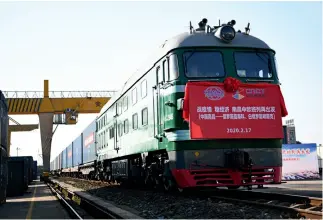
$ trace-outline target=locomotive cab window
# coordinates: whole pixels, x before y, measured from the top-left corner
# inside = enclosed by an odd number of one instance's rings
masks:
[[[168,63],[169,63],[169,81],[171,81],[177,79],[179,75],[178,62],[177,55],[175,54],[171,54],[173,55],[170,55]]]
[[[189,52],[185,52],[183,55],[184,62],[185,68],[185,73],[187,77],[192,78],[213,78],[224,77],[225,73],[222,55],[220,52],[212,51],[198,51],[200,52],[195,51],[191,51]]]
[[[276,76],[278,80],[279,79],[278,74],[278,66],[277,61],[275,55],[274,57],[274,67],[276,72]]]
[[[237,74],[239,77],[246,78],[263,78],[265,79],[272,78],[273,73],[271,64],[270,57],[267,53],[263,52],[235,52],[234,55]]]

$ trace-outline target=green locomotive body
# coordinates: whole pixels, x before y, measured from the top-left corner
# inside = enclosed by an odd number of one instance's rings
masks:
[[[97,120],[96,144],[97,148],[97,161],[96,178],[105,180],[124,179],[142,181],[149,185],[162,185],[168,190],[175,186],[180,189],[204,186],[222,186],[233,187],[268,184],[281,182],[282,157],[281,153],[282,139],[208,139],[196,140],[191,138],[189,124],[183,118],[183,101],[187,82],[201,81],[206,82],[223,82],[227,77],[232,77],[246,83],[267,83],[279,85],[275,59],[275,52],[263,41],[246,33],[236,32],[232,33],[234,23],[218,26],[226,35],[216,36],[217,32],[206,30],[204,19],[200,24],[200,28],[189,33],[184,33],[166,41],[143,69],[134,74],[124,85],[120,92],[106,104]],[[228,160],[225,155],[234,149],[247,153],[253,159],[253,164],[243,164],[240,170],[234,171],[228,164]],[[232,34],[234,38],[228,41],[225,37],[232,38]]]

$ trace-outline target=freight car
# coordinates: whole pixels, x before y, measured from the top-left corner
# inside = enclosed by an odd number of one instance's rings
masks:
[[[33,173],[32,177],[33,175],[33,180],[36,180],[38,175],[37,172],[38,172],[37,165],[37,161],[33,161]]]
[[[9,123],[8,108],[7,100],[5,98],[1,90],[0,91],[0,204],[7,202],[6,201],[6,193],[8,177],[7,172],[7,157],[8,159],[7,151],[8,127]]]
[[[117,180],[139,182],[154,187],[161,186],[166,190],[177,189],[181,191],[187,188],[225,186],[229,188],[238,188],[243,185],[251,189],[251,185],[276,184],[281,183],[282,169],[282,141],[283,137],[282,120],[288,113],[280,90],[274,50],[263,41],[249,34],[249,23],[244,32],[234,30],[235,20],[212,27],[207,24],[207,18],[198,23],[200,28],[195,29],[190,25],[189,33],[184,33],[165,41],[145,67],[138,71],[127,81],[119,92],[104,106],[96,120],[96,130],[92,129],[90,133],[82,134],[83,146],[83,157],[86,148],[95,141],[96,155],[78,165],[73,162],[73,143],[60,154],[62,167],[54,167],[54,171],[61,170],[65,176],[73,174],[83,177],[105,180]],[[73,165],[79,172],[71,172]]]
[[[22,174],[24,178],[24,182],[22,184],[24,185],[24,189],[26,190],[28,189],[28,185],[33,181],[32,175],[33,169],[33,157],[31,156],[17,156],[13,157],[8,157],[8,160],[12,162],[12,165],[11,168],[14,170],[10,170],[8,169],[9,172],[14,173],[10,175],[12,179],[11,180],[11,181],[16,182],[15,177],[12,176],[16,173],[20,173],[18,175]],[[18,171],[17,169],[20,169],[20,163],[21,161],[23,165],[23,169]],[[18,161],[18,163],[17,164],[13,163],[13,162]],[[21,184],[17,182],[17,185]],[[19,166],[18,164],[19,162]]]

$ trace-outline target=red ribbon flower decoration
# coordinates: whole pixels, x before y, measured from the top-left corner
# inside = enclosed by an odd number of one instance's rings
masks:
[[[228,92],[236,92],[239,88],[241,84],[241,82],[239,80],[232,77],[229,77],[225,79],[224,82],[224,89]]]

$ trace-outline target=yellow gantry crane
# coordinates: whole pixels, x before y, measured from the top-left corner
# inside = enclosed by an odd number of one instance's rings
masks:
[[[10,144],[11,136],[11,132],[15,132],[30,131],[37,129],[38,129],[38,124],[28,124],[22,125],[13,119],[14,118],[9,117],[9,120],[16,124],[14,125],[9,125],[8,128],[8,147],[7,152],[9,157],[10,155],[10,150],[11,142]]]
[[[33,91],[29,92],[21,91],[3,91],[4,94],[8,101],[8,105],[9,115],[25,115],[38,114],[39,120],[41,138],[43,161],[44,171],[49,171],[52,137],[56,129],[53,131],[53,124],[57,125],[62,124],[67,125],[76,124],[78,119],[78,114],[87,113],[99,113],[103,106],[108,102],[115,91],[53,91],[49,92],[49,84],[48,80],[44,80],[44,91]],[[8,155],[10,155],[10,142],[11,132],[16,131],[30,131],[38,128],[38,124],[26,125],[21,125],[10,118],[16,125],[9,125],[8,146]]]

